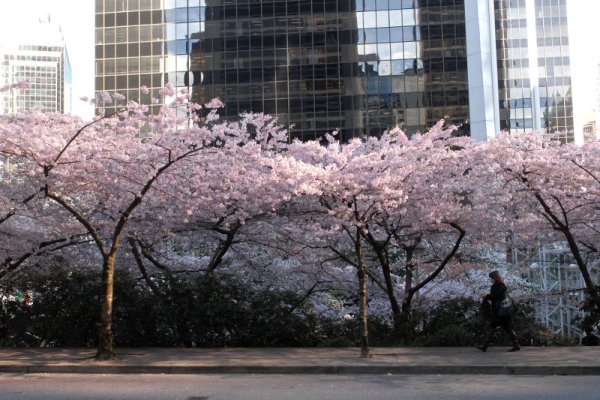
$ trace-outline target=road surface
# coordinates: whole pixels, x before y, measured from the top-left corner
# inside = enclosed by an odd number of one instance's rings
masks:
[[[285,400],[289,399],[316,400],[408,400],[412,399],[427,400],[453,399],[458,400],[517,400],[600,399],[598,376],[510,376],[488,375],[240,375],[236,374],[220,375],[112,375],[60,374],[0,374],[0,400],[110,400],[140,399],[147,400]]]

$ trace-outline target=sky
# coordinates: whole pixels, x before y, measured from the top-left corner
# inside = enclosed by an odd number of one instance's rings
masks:
[[[92,117],[93,107],[77,99],[84,96],[92,97],[94,90],[94,0],[0,0],[0,42],[10,40],[29,24],[43,14],[51,14],[52,20],[60,25],[65,39],[73,72],[73,113],[88,119]],[[600,62],[600,46],[595,39],[600,33],[598,22],[600,15],[600,0],[569,0],[570,34],[572,65],[573,92],[576,97],[576,106],[585,120],[593,119],[593,110],[598,108],[598,66]],[[471,0],[465,0],[468,4]]]

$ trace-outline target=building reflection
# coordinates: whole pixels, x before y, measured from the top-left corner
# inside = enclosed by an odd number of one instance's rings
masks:
[[[401,125],[411,132],[423,130],[445,115],[452,121],[463,125],[468,116],[468,110],[464,29],[464,5],[461,0],[451,1],[340,0],[336,1],[262,1],[251,0],[221,1],[205,0],[193,8],[166,10],[166,22],[176,27],[166,29],[175,33],[175,40],[167,42],[168,64],[167,80],[191,88],[194,100],[203,103],[214,97],[220,97],[226,104],[223,115],[230,118],[247,111],[262,112],[277,115],[280,123],[291,126],[291,137],[311,139],[338,128],[342,139],[379,134],[394,125]]]
[[[462,0],[96,0],[96,91],[122,91],[128,98],[150,103],[166,82],[191,90],[194,102],[205,103],[215,96],[227,103],[222,116],[233,118],[246,111],[263,112],[278,116],[280,123],[290,127],[290,138],[312,139],[339,128],[342,139],[378,134],[398,124],[411,133],[424,130],[446,116],[449,123],[460,125],[460,134],[469,134],[469,102],[465,19],[469,4]],[[479,5],[493,5],[497,55],[499,128],[515,131],[535,129],[572,131],[573,121],[565,0],[472,0]],[[485,71],[469,71],[475,75],[489,74],[495,65]],[[118,109],[123,103],[109,105],[109,112]],[[151,92],[138,91],[139,86],[147,86]]]

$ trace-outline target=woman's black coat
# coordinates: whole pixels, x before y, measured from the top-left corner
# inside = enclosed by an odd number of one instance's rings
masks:
[[[510,323],[511,318],[510,316],[502,317],[498,316],[498,312],[500,303],[506,296],[507,288],[503,283],[494,283],[491,287],[489,294],[485,296],[484,300],[491,300],[491,324],[494,326]]]

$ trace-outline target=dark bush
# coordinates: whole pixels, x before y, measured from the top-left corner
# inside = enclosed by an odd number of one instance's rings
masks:
[[[209,278],[204,276],[184,277],[163,273],[152,276],[153,290],[145,282],[123,271],[117,271],[114,288],[113,327],[115,345],[123,347],[150,346],[172,347],[265,346],[358,346],[359,328],[356,318],[336,320],[318,318],[303,295],[282,290],[257,290],[228,277]],[[92,270],[71,270],[55,267],[44,271],[34,270],[23,272],[0,284],[0,344],[6,346],[96,346],[99,314],[100,273]],[[467,346],[481,341],[485,331],[485,323],[479,316],[479,302],[467,298],[446,299],[430,310],[415,310],[412,322],[417,329],[412,344],[428,346]],[[559,344],[559,340],[534,320],[532,307],[521,305],[514,319],[514,326],[523,344]],[[386,346],[398,344],[391,325],[385,320],[371,316],[369,320],[370,342],[371,346]],[[499,332],[495,344],[508,344],[508,338]]]
[[[26,272],[15,276],[0,287],[2,295],[0,314],[3,329],[1,333],[0,342],[6,346],[93,346],[96,342],[99,287],[97,274],[89,271],[70,271],[58,268],[52,268],[44,272]]]
[[[155,275],[153,279],[157,290],[151,291],[145,283],[124,272],[118,272],[115,279],[113,313],[114,342],[118,346],[280,346],[319,345],[322,337],[316,318],[304,298],[292,292],[269,290],[253,290],[227,278],[219,280],[201,277],[189,279],[178,278],[167,274]],[[100,273],[90,270],[70,270],[52,268],[46,271],[25,272],[14,276],[0,286],[3,299],[0,303],[0,343],[5,346],[95,346],[97,342]],[[31,297],[30,303],[18,297],[19,293],[28,293]]]
[[[470,346],[482,342],[489,322],[480,315],[480,302],[470,298],[454,298],[440,301],[437,306],[426,312],[421,311],[422,331],[418,335],[414,344],[428,346]],[[562,340],[535,320],[533,307],[525,303],[518,304],[517,313],[512,317],[513,325],[522,345],[540,345],[559,344]],[[497,345],[510,345],[510,337],[499,327],[492,341]]]

